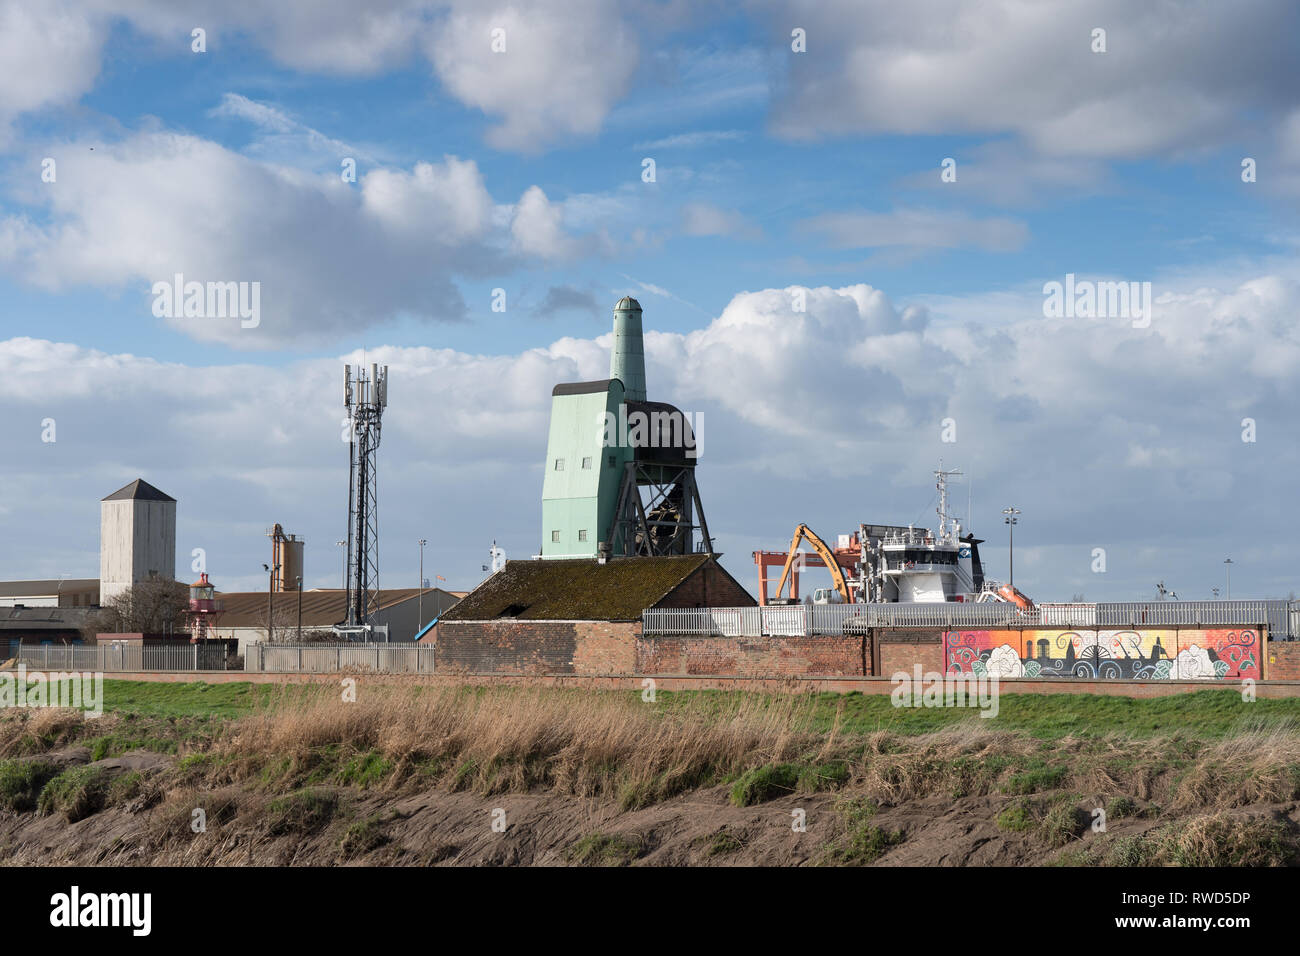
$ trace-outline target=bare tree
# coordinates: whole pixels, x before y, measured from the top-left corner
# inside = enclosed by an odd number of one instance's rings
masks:
[[[294,644],[300,642],[296,594],[292,592],[283,592],[275,596],[271,633],[271,642],[279,644]],[[337,643],[339,639],[332,630],[324,629],[314,626],[303,625],[301,632],[301,643]],[[265,611],[263,611],[262,629],[265,633]]]
[[[133,585],[109,600],[104,607],[88,616],[83,628],[86,639],[92,642],[97,633],[180,633],[186,630],[186,614],[189,604],[189,588],[184,583],[162,578],[152,578]]]

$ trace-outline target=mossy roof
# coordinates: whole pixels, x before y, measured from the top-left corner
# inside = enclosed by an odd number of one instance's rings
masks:
[[[639,620],[643,610],[654,606],[712,558],[706,554],[675,556],[619,558],[600,564],[594,559],[512,560],[441,617],[445,621],[489,620],[506,617],[528,620]]]

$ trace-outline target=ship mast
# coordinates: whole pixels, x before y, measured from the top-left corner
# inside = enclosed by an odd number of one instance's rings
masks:
[[[947,526],[948,514],[947,479],[951,477],[961,477],[964,473],[954,470],[944,470],[941,459],[939,469],[934,472],[936,479],[936,485],[939,495],[939,503],[936,510],[940,519],[936,539],[942,541],[947,539],[949,534]]]

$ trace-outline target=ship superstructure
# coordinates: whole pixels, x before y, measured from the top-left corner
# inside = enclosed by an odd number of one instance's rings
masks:
[[[861,549],[856,590],[859,600],[869,603],[975,602],[988,592],[978,550],[981,540],[970,534],[963,535],[960,521],[949,513],[948,479],[962,476],[960,471],[946,470],[941,467],[934,472],[938,494],[938,526],[934,529],[893,526],[861,525],[857,538]]]

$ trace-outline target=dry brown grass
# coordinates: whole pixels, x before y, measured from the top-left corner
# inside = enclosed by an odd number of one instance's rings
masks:
[[[135,721],[119,714],[88,722],[76,711],[37,710],[0,718],[0,758],[41,753],[108,733],[135,741],[141,732],[170,734],[180,762],[148,774],[149,800],[106,807],[133,837],[104,847],[105,863],[293,863],[298,853],[324,859],[362,818],[406,801],[420,802],[427,791],[469,791],[453,798],[503,793],[578,797],[590,810],[585,832],[594,832],[623,812],[776,767],[797,782],[777,792],[843,790],[843,798],[889,808],[927,799],[977,797],[993,814],[1011,798],[1062,814],[1052,847],[1073,840],[1079,825],[1075,805],[1129,798],[1143,833],[1105,842],[1117,860],[1190,864],[1266,865],[1289,859],[1293,844],[1286,823],[1262,813],[1266,807],[1300,799],[1300,727],[1285,724],[1245,725],[1233,736],[1211,741],[1183,735],[1040,738],[976,719],[917,736],[889,731],[845,732],[838,712],[828,727],[814,697],[794,695],[701,695],[656,707],[634,695],[548,688],[434,687],[361,682],[359,702],[344,702],[335,686],[286,687],[252,715],[201,726],[168,716]],[[338,813],[301,832],[285,832],[284,799],[309,799],[325,790]],[[189,826],[195,807],[207,810],[209,833],[195,835]]]
[[[1236,736],[1227,738],[1209,747],[1180,781],[1171,803],[1174,809],[1201,807],[1236,808],[1258,803],[1282,802],[1300,798],[1300,733],[1288,726],[1247,730]]]
[[[290,774],[310,769],[319,753],[332,749],[347,753],[376,753],[392,764],[391,780],[401,780],[420,767],[449,778],[452,787],[468,787],[486,793],[547,787],[582,796],[606,796],[616,791],[636,805],[761,763],[789,759],[825,742],[807,728],[811,712],[799,698],[733,700],[704,720],[665,711],[629,696],[548,690],[374,687],[365,689],[356,703],[344,703],[332,689],[294,697],[293,704],[241,719],[212,746],[213,764],[230,779],[252,776],[273,761],[285,763]]]
[[[1256,817],[1234,817],[1224,812],[1192,818],[1170,828],[1162,841],[1155,861],[1183,866],[1213,866],[1268,867],[1285,865],[1294,855],[1294,846],[1288,839],[1287,828],[1278,821]]]
[[[47,751],[76,738],[85,726],[83,712],[74,709],[60,708],[36,708],[32,709],[16,709],[5,715],[5,719],[0,721],[0,759]]]

